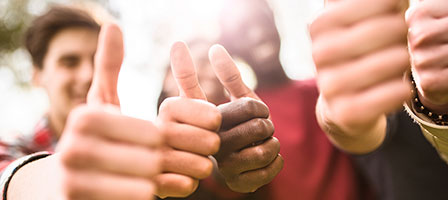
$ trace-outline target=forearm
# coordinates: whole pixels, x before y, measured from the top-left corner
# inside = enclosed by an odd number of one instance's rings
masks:
[[[340,126],[327,116],[328,109],[326,107],[324,102],[320,96],[316,106],[316,115],[318,123],[323,130],[326,134],[330,141],[337,147],[344,151],[354,154],[364,154],[369,153],[377,149],[383,142],[385,138],[387,124],[386,115],[382,115],[373,125],[357,130],[351,130],[353,131],[346,130]],[[356,114],[361,114],[359,113],[353,113]]]
[[[22,200],[32,199],[39,200],[47,200],[58,199],[58,194],[61,190],[60,186],[57,182],[60,174],[60,170],[58,160],[58,154],[52,155],[28,163],[20,168],[12,177],[9,183],[7,190],[7,199]]]

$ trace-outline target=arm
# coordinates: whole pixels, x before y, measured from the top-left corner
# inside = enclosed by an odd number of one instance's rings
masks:
[[[310,27],[310,33],[312,41],[313,58],[315,62],[317,71],[317,78],[320,94],[316,109],[317,120],[322,128],[327,134],[332,143],[345,151],[356,154],[363,154],[373,151],[381,145],[385,137],[386,129],[386,114],[400,107],[402,103],[410,94],[409,84],[402,81],[403,73],[409,68],[409,57],[406,45],[407,28],[402,15],[402,6],[404,1],[398,0],[388,1],[367,0],[365,1],[329,1],[329,5],[321,15],[317,17]]]

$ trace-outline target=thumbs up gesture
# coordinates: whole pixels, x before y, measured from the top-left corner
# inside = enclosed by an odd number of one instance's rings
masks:
[[[219,171],[219,176],[222,176],[229,188],[235,191],[244,193],[251,192],[268,183],[277,175],[282,168],[283,164],[283,160],[279,154],[279,142],[276,138],[272,137],[274,130],[272,122],[268,119],[269,115],[269,111],[266,105],[260,100],[256,94],[243,83],[239,72],[235,64],[225,49],[222,46],[216,45],[209,50],[209,57],[215,73],[223,85],[230,93],[232,102],[218,106],[218,110],[222,117],[222,123],[220,127],[215,127],[221,141],[219,151],[214,156],[217,162]],[[173,44],[172,57],[172,71],[178,85],[181,97],[185,98],[206,100],[206,97],[199,84],[197,77],[195,68],[187,46],[181,42]],[[198,115],[195,115],[197,119],[205,120]]]
[[[186,197],[195,191],[200,180],[210,175],[213,169],[213,163],[207,156],[215,154],[219,150],[220,140],[216,132],[219,128],[221,124],[221,115],[216,106],[206,101],[206,97],[200,87],[194,70],[194,66],[189,51],[183,43],[175,43],[171,50],[171,58],[174,76],[180,87],[180,97],[175,97],[169,98],[162,102],[157,120],[158,126],[164,135],[166,144],[163,148],[162,174],[156,176],[155,181],[158,187],[156,195],[162,198],[169,197]]]
[[[316,109],[316,115],[320,125],[327,133],[333,143],[346,151],[353,153],[367,153],[376,149],[384,140],[386,129],[386,114],[400,108],[405,100],[410,96],[410,84],[403,81],[403,75],[409,68],[409,56],[406,44],[407,27],[404,18],[404,8],[408,2],[404,0],[329,0],[327,8],[315,20],[310,27],[310,33],[312,40],[313,58],[315,62],[317,71],[317,78],[320,94]]]
[[[269,120],[269,109],[254,92],[245,85],[241,78],[240,72],[228,52],[221,45],[215,45],[210,48],[209,55],[210,61],[216,75],[225,88],[229,93],[231,97],[231,102],[219,106],[223,120],[219,133],[221,140],[221,147],[219,152],[215,155],[220,173],[224,179],[228,187],[234,191],[244,193],[253,192],[262,186],[270,182],[280,172],[283,167],[283,159],[280,155],[280,144],[277,138],[273,137],[274,129],[273,123]]]
[[[62,199],[140,199],[145,200],[152,199],[155,189],[152,179],[160,170],[161,157],[158,149],[162,142],[160,131],[150,122],[120,115],[120,106],[116,88],[119,73],[123,58],[123,42],[121,30],[115,25],[110,24],[102,26],[99,37],[99,41],[94,63],[95,68],[93,82],[88,94],[87,104],[74,109],[70,114],[60,142],[57,147],[57,151],[60,161],[62,180]]]

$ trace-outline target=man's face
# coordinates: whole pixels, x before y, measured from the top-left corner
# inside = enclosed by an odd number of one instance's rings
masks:
[[[93,31],[85,28],[68,28],[60,31],[52,38],[49,44],[48,49],[43,61],[43,66],[41,70],[36,70],[34,79],[37,84],[45,89],[49,97],[50,105],[50,112],[55,113],[58,117],[62,117],[64,122],[72,108],[80,104],[85,103],[87,94],[92,81],[93,73],[93,60],[97,45],[98,36],[98,32]]]
[[[240,57],[251,65],[258,74],[269,74],[277,69],[270,69],[274,67],[276,68],[279,66],[275,65],[279,58],[280,40],[276,26],[270,13],[266,12],[270,9],[268,7],[261,9],[262,5],[254,6],[257,1],[243,1],[235,5],[225,18],[222,19],[223,28],[226,35],[224,36],[227,41],[234,44],[231,48],[234,54],[238,57]]]

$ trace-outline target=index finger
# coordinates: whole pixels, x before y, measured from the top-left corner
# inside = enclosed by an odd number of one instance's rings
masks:
[[[185,97],[197,99],[207,100],[206,96],[201,87],[200,86],[196,72],[194,63],[189,50],[187,46],[184,42],[177,42],[172,45],[171,52],[171,64],[172,72],[178,86],[181,97]]]
[[[235,63],[223,46],[219,45],[213,45],[210,49],[209,54],[209,58],[214,71],[216,75],[225,88],[227,89],[231,96],[232,100],[238,99],[244,97],[250,97],[259,100],[261,99],[248,87],[244,83],[242,79],[239,71]]]

